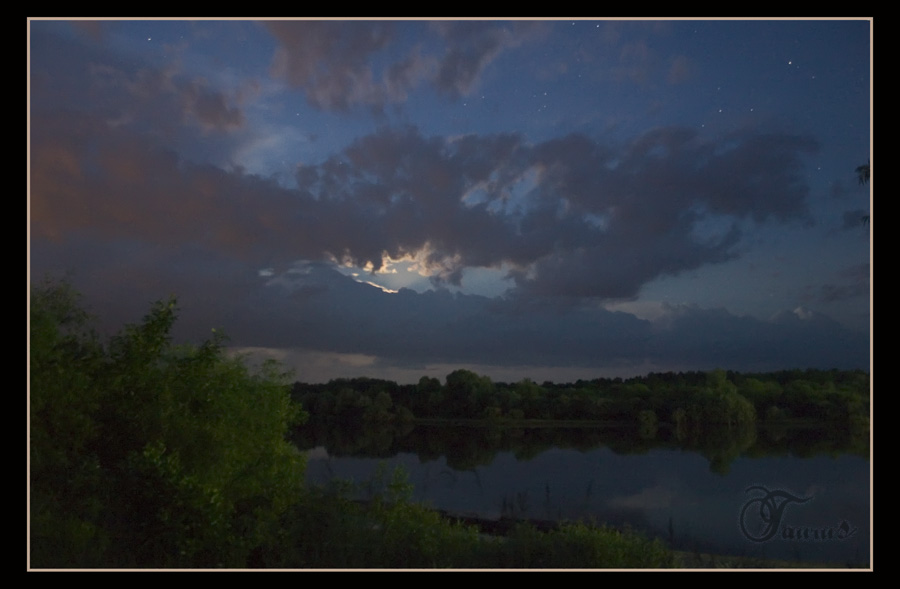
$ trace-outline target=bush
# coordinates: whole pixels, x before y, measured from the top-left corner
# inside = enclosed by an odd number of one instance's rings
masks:
[[[219,333],[199,346],[174,346],[168,336],[177,315],[176,299],[156,303],[141,324],[127,326],[104,346],[88,328],[89,316],[79,307],[77,294],[66,284],[46,283],[32,289],[30,310],[31,564],[36,567],[245,567],[249,557],[269,544],[280,515],[294,502],[303,482],[304,458],[285,438],[289,427],[304,416],[290,400],[287,379],[275,364],[266,364],[258,373],[251,372],[240,359],[227,358]]]
[[[582,569],[626,568],[668,568],[673,566],[672,552],[659,540],[649,540],[634,532],[622,532],[611,528],[590,526],[583,523],[570,523],[550,532],[542,532],[527,524],[517,525],[507,542],[501,545],[504,567],[521,568],[555,568]]]
[[[411,489],[402,470],[397,469],[389,482],[385,483],[383,470],[362,486],[340,481],[328,488],[313,487],[306,490],[300,501],[283,519],[284,540],[269,554],[264,566],[278,568],[470,568],[484,547],[475,527],[449,522],[434,511],[410,501]],[[356,500],[360,493],[372,495],[368,501]]]

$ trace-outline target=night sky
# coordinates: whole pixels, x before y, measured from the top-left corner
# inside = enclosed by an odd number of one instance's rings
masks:
[[[800,368],[870,368],[871,268],[870,184],[860,184],[855,169],[871,160],[871,20],[485,21],[30,21],[29,26],[29,278],[67,277],[106,332],[140,320],[153,302],[175,294],[181,310],[175,338],[199,343],[214,328],[224,330],[234,351],[279,359],[306,383],[360,375],[412,382],[462,367],[506,381],[634,376],[653,371],[726,369],[754,371]]]

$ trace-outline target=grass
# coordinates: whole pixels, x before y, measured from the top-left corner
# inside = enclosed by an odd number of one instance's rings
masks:
[[[447,518],[436,511],[410,501],[410,487],[398,470],[386,484],[383,479],[360,486],[340,482],[327,487],[310,487],[284,520],[278,540],[257,553],[255,566],[266,568],[366,569],[377,568],[402,569],[549,569],[668,568],[674,565],[673,554],[660,540],[650,540],[638,534],[580,523],[562,524],[554,529],[542,530],[530,524],[520,523],[500,536],[487,534],[476,525]],[[368,501],[357,501],[354,496],[361,489],[374,489],[375,493]]]

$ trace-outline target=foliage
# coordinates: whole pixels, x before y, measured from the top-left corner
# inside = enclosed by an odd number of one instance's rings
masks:
[[[479,375],[471,371],[459,369],[452,372],[446,376],[446,388],[450,414],[454,416],[462,417],[481,414],[488,403],[488,399],[494,394],[493,384],[489,377]]]
[[[87,327],[89,320],[70,286],[50,282],[32,288],[30,304],[30,387],[31,563],[37,567],[245,567],[252,552],[266,544],[279,517],[295,499],[302,485],[304,458],[285,438],[286,431],[304,415],[288,396],[287,377],[272,363],[253,374],[241,360],[227,357],[219,333],[199,346],[173,346],[169,334],[178,314],[175,299],[156,303],[140,324],[127,326],[104,346]]]
[[[628,568],[668,568],[673,566],[672,552],[659,540],[650,540],[634,532],[616,530],[612,528],[591,526],[584,523],[567,523],[555,530],[543,532],[526,523],[517,526],[507,541],[500,545],[501,566],[512,568],[555,568],[578,569]]]
[[[859,184],[866,184],[870,181],[871,175],[870,161],[865,164],[858,166],[855,171],[858,178]],[[866,215],[861,219],[864,224],[867,224],[870,220],[870,216]]]
[[[657,435],[658,422],[657,417],[654,411],[649,409],[644,409],[639,412],[638,417],[639,431],[642,438],[648,439],[652,439]]]
[[[508,537],[490,536],[480,533],[477,527],[443,518],[439,513],[410,501],[411,489],[402,470],[398,469],[386,480],[384,470],[379,470],[373,479],[360,486],[340,481],[327,488],[311,488],[300,504],[283,518],[283,542],[267,554],[265,566],[276,568],[591,568],[672,567],[672,553],[658,540],[649,540],[637,534],[583,524],[567,524],[548,532],[539,531],[527,524],[518,525]],[[368,492],[375,492],[365,501],[353,499]]]
[[[326,445],[333,454],[384,457],[401,452],[415,452],[425,461],[443,456],[451,466],[463,470],[491,462],[498,451],[511,451],[525,458],[552,446],[570,446],[574,438],[590,448],[602,443],[624,454],[666,443],[697,452],[708,458],[713,472],[725,473],[734,459],[753,448],[763,427],[766,444],[782,447],[789,441],[781,435],[792,424],[829,433],[802,441],[793,440],[788,447],[791,453],[808,446],[811,452],[853,448],[853,452],[867,457],[869,444],[870,378],[863,370],[796,370],[743,374],[732,371],[717,370],[708,372],[653,373],[628,379],[606,378],[557,384],[546,382],[539,385],[526,378],[513,383],[494,382],[469,371],[456,371],[447,377],[449,387],[430,377],[422,377],[415,386],[374,379],[339,379],[323,385],[294,384],[294,396],[311,414],[311,424],[294,438],[303,449]],[[364,420],[374,412],[359,412],[359,421],[346,419],[348,412],[334,413],[335,406],[374,406],[379,396],[385,401],[390,397],[392,422]],[[431,426],[434,419],[457,424],[464,419],[472,427],[467,434],[446,444]],[[532,427],[554,422],[565,426],[567,421],[580,428],[567,428],[565,436],[543,436],[552,429]],[[464,404],[470,413],[459,413]]]
[[[283,537],[279,544],[266,554],[264,566],[276,568],[442,568],[461,567],[471,563],[481,546],[476,528],[444,520],[438,513],[410,500],[411,489],[402,470],[397,469],[387,482],[381,469],[369,483],[360,485],[344,482],[333,483],[329,488],[310,488],[282,520]],[[370,496],[364,501],[356,499],[361,493]]]
[[[558,384],[547,382],[539,385],[526,378],[512,384],[492,381],[471,371],[458,369],[448,375],[444,386],[436,378],[422,377],[417,385],[400,385],[394,382],[374,379],[340,379],[317,385],[294,383],[293,398],[309,410],[315,422],[331,426],[337,423],[358,426],[366,424],[409,423],[417,418],[470,419],[494,425],[509,426],[521,420],[570,420],[634,424],[643,427],[643,433],[653,438],[649,411],[658,416],[658,426],[673,426],[679,440],[695,437],[712,428],[743,428],[749,424],[763,422],[772,406],[778,407],[786,418],[808,418],[845,428],[865,425],[869,410],[869,377],[865,371],[814,370],[748,374],[719,370],[709,372],[655,373],[628,379],[599,379]]]
[[[855,171],[857,175],[860,184],[864,184],[869,182],[871,176],[870,165],[870,161],[869,163],[858,166]]]

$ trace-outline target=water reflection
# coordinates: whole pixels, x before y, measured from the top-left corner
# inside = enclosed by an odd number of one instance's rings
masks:
[[[363,481],[372,477],[380,463],[404,467],[414,488],[414,499],[440,509],[489,517],[511,516],[535,519],[591,519],[617,526],[629,526],[666,539],[675,548],[690,551],[860,566],[869,562],[869,462],[865,456],[830,447],[812,432],[779,432],[779,441],[770,440],[763,431],[759,436],[694,440],[692,450],[659,440],[649,441],[626,431],[571,430],[564,432],[537,429],[488,432],[484,429],[433,427],[413,429],[387,443],[382,430],[377,447],[351,442],[355,450],[347,453],[347,434],[337,443],[317,446],[309,456],[308,480],[319,483],[337,478]],[[753,486],[778,489],[812,500],[785,508],[778,532],[768,542],[754,542],[741,531],[740,510],[755,497],[746,490]],[[843,522],[856,531],[848,537],[798,538],[793,530],[839,528]],[[785,441],[800,451],[786,451]]]

